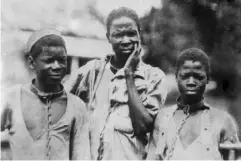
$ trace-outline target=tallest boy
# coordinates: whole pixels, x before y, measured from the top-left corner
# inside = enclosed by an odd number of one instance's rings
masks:
[[[164,87],[164,82],[165,74],[159,69],[146,64],[139,58],[143,50],[141,46],[140,23],[136,12],[130,9],[122,7],[114,10],[108,15],[107,22],[107,39],[111,44],[115,55],[107,56],[105,60],[95,60],[89,62],[70,77],[66,84],[66,88],[86,102],[90,114],[92,118],[92,124],[90,130],[90,136],[91,155],[92,159],[128,159],[138,160],[146,158],[145,146],[147,143],[147,133],[153,129],[153,123],[156,115],[161,107],[164,103],[167,93]]]

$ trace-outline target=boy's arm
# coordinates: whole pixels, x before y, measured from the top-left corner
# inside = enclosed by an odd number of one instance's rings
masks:
[[[82,108],[82,110],[78,109],[79,112],[76,111],[76,121],[74,131],[75,131],[74,134],[72,157],[71,159],[74,160],[90,160],[90,150],[89,131],[89,119],[87,111],[85,106],[84,103],[83,103],[76,105],[80,107],[76,107],[78,108]]]
[[[1,93],[5,93],[4,94],[2,98],[1,107],[0,111],[1,113],[1,132],[5,131],[6,129],[10,129],[12,125],[12,110],[9,106],[9,102],[13,100],[11,100],[12,98],[12,90],[10,89],[5,89],[7,90]]]
[[[1,139],[1,154],[0,158],[4,160],[11,160],[12,154],[11,154],[9,138],[10,137],[9,133],[11,129],[12,125],[12,109],[10,109],[7,105],[7,101],[3,99],[3,100],[1,108],[1,131],[0,135]]]
[[[134,82],[134,78],[133,74],[130,74],[126,72],[126,81],[128,97],[128,103],[130,107],[130,115],[132,122],[134,126],[135,132],[137,135],[141,135],[152,131],[153,127],[154,120],[159,110],[164,104],[166,98],[167,92],[166,88],[164,88],[164,84],[165,77],[164,73],[162,74],[156,72],[155,76],[154,76],[149,80],[150,82],[148,85],[147,89],[147,93],[141,97],[138,93]]]
[[[5,106],[5,108],[4,106],[2,110],[1,108],[1,132],[5,131],[6,129],[10,128],[11,124],[11,120],[12,112],[9,108]]]
[[[0,132],[1,136],[0,136],[1,138],[1,145],[9,145],[9,130],[11,129],[12,123],[12,110],[9,108],[5,106],[5,108],[4,106],[1,110],[1,134]],[[4,148],[8,148],[6,147],[1,147]]]
[[[226,113],[225,114],[226,115],[225,117],[223,127],[221,133],[220,143],[225,144],[231,144],[240,143],[238,136],[238,127],[234,119],[230,114]],[[227,155],[229,154],[228,151],[221,151],[224,158],[224,159],[228,159],[229,156]],[[235,153],[239,155],[241,154]]]
[[[238,132],[238,127],[234,119],[230,114],[226,113],[225,114],[226,115],[225,117],[223,127],[221,133],[221,143],[239,143]]]

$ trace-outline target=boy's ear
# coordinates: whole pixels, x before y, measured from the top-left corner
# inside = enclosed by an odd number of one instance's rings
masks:
[[[28,58],[28,62],[30,69],[34,70],[35,68],[35,62],[32,56],[29,56]]]
[[[177,78],[177,73],[175,73],[175,79],[176,83],[178,83]]]
[[[109,33],[107,31],[106,36],[107,39],[109,43],[110,42],[109,37]]]
[[[206,83],[207,85],[210,81],[209,75],[207,78],[207,83]]]
[[[177,72],[176,70],[175,75],[176,80],[177,78],[178,70]]]

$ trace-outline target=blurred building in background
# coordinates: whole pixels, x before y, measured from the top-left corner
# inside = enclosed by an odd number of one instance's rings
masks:
[[[101,58],[112,52],[110,44],[108,43],[105,35],[106,31],[105,26],[105,18],[112,9],[122,6],[127,6],[136,10],[139,15],[143,15],[149,11],[153,5],[160,7],[160,0],[152,0],[148,1],[140,0],[134,0],[130,1],[126,0],[121,1],[117,0],[36,0],[2,0],[1,20],[2,24],[1,29],[2,35],[1,40],[2,50],[1,48],[2,62],[2,78],[1,83],[3,87],[18,83],[26,83],[31,77],[31,72],[26,63],[26,54],[24,51],[24,46],[31,32],[43,28],[54,28],[58,30],[63,34],[67,44],[68,56],[68,65],[69,67],[68,74],[84,64],[88,61],[94,58]]]
[[[83,0],[79,1],[75,0],[50,0],[52,1],[44,0],[4,0],[2,3],[2,26],[1,31],[2,35],[1,39],[2,71],[2,78],[1,83],[2,87],[6,87],[12,84],[21,83],[26,83],[33,76],[26,63],[27,57],[25,50],[25,44],[28,38],[33,31],[43,28],[54,28],[61,31],[66,42],[68,54],[68,74],[92,59],[105,57],[106,54],[111,54],[111,47],[107,41],[105,35],[106,30],[104,25],[103,18],[99,20],[97,11],[95,9],[95,1]]]

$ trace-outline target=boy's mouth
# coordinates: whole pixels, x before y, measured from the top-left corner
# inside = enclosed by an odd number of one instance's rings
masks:
[[[49,75],[51,78],[56,79],[61,79],[62,77],[62,75],[60,74],[56,75]]]
[[[186,93],[189,94],[197,94],[199,92],[196,90],[186,90]]]
[[[122,53],[131,53],[133,51],[130,49],[126,50],[122,50]]]

